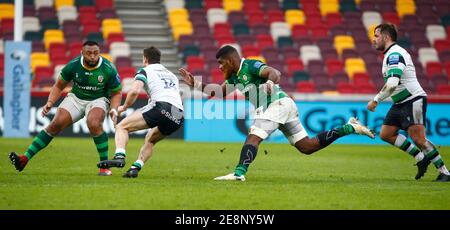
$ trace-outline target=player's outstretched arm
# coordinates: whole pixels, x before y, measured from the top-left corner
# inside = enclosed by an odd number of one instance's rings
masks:
[[[132,85],[129,91],[127,92],[127,96],[125,100],[124,104],[118,107],[118,114],[120,117],[120,114],[126,110],[129,107],[134,104],[140,92],[144,85],[144,82],[140,80],[135,80]]]
[[[183,68],[180,68],[179,71],[181,75],[183,81],[189,86],[199,90],[207,94],[211,97],[224,98],[228,93],[232,93],[231,92],[227,92],[226,84],[224,83],[221,85],[211,84],[207,85],[196,79],[194,77],[190,72]],[[216,92],[221,92],[221,95],[216,94]],[[207,88],[207,90],[204,89]]]
[[[67,85],[68,82],[65,81],[61,79],[58,79],[53,86],[50,92],[47,102],[43,107],[42,114],[41,114],[43,117],[48,114],[48,113],[54,104],[59,98],[62,92]]]

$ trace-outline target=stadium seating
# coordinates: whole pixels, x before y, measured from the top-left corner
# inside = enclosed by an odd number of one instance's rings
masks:
[[[66,63],[80,54],[82,43],[89,38],[99,42],[103,56],[121,66],[122,69],[133,68],[131,59],[129,45],[125,40],[120,19],[117,16],[113,0],[26,0],[24,3],[24,17],[22,23],[23,36],[24,40],[32,41],[31,68],[34,77],[32,86],[39,90],[48,90],[53,84],[61,69]],[[5,40],[9,40],[13,39],[14,18],[14,6],[11,1],[6,3],[0,2],[0,45]],[[3,77],[3,61],[1,61],[0,76]],[[121,45],[112,45],[115,43],[124,43]],[[1,53],[3,52],[3,45],[1,45]]]
[[[304,81],[312,80],[317,75],[327,74],[329,81],[321,80],[314,85],[314,92],[323,92],[329,89],[349,93],[362,93],[353,87],[359,80],[354,81],[358,73],[366,73],[370,78],[368,82],[378,88],[382,84],[380,55],[370,46],[374,27],[381,22],[393,22],[399,29],[398,44],[407,49],[410,53],[416,66],[417,75],[430,80],[424,83],[424,89],[438,91],[437,84],[445,83],[442,78],[450,79],[450,38],[450,17],[448,1],[434,0],[430,1],[416,0],[384,0],[380,1],[368,0],[253,0],[249,1],[237,0],[166,0],[164,2],[173,36],[184,65],[190,56],[203,58],[203,69],[197,62],[195,69],[211,72],[210,66],[217,67],[214,56],[217,49],[224,44],[234,44],[246,58],[254,56],[275,66],[291,80],[291,89],[296,90],[295,79]],[[24,39],[32,42],[32,53],[47,53],[49,62],[34,61],[48,67],[55,67],[65,60],[79,55],[82,42],[87,39],[93,39],[99,42],[106,56],[122,67],[131,67],[130,53],[128,49],[120,50],[111,47],[115,43],[126,42],[121,22],[116,15],[114,0],[35,0],[25,2],[24,10],[23,33]],[[0,3],[0,36],[1,40],[12,39],[14,5],[10,3]],[[50,51],[53,44],[59,44],[66,43],[66,51],[63,55]],[[212,77],[207,80],[218,80],[222,74],[215,72],[216,78]],[[360,59],[355,65],[347,63],[353,59]],[[343,86],[337,87],[340,82],[347,83],[352,87]],[[303,77],[301,72],[307,73],[310,77]]]

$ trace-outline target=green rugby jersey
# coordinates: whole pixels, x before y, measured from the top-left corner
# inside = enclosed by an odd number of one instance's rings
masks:
[[[226,84],[232,84],[244,94],[246,99],[250,101],[256,108],[262,106],[266,108],[274,101],[278,99],[283,98],[288,96],[279,86],[278,84],[274,85],[271,95],[266,94],[260,87],[260,85],[266,83],[267,79],[260,77],[260,74],[263,69],[267,67],[267,65],[257,60],[253,60],[247,59],[242,58],[241,61],[239,70],[237,74],[233,74],[230,78],[226,80]]]
[[[79,56],[72,60],[61,70],[60,77],[63,80],[67,82],[73,81],[73,86],[71,90],[72,93],[79,98],[83,100],[94,100],[101,97],[110,98],[112,92],[117,92],[121,90],[121,85],[120,78],[114,65],[106,59],[101,57],[97,66],[93,68],[86,68],[83,64],[83,56]]]

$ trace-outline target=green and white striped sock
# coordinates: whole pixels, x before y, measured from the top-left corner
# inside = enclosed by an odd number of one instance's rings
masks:
[[[138,170],[142,169],[143,165],[144,167],[144,162],[142,160],[138,160],[134,162],[131,167],[132,169],[137,168]]]
[[[424,154],[410,141],[403,135],[399,133],[396,139],[394,145],[407,153],[415,158],[417,162],[422,160],[424,158]]]
[[[435,146],[429,141],[428,140],[425,144],[424,154],[425,153],[427,157],[427,158],[431,160],[431,161],[438,170],[442,173],[448,175],[450,175],[450,174],[444,163],[444,162]]]

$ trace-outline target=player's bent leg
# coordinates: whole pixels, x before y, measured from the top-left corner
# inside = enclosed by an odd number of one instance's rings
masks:
[[[166,135],[162,134],[159,129],[158,127],[157,127],[150,129],[145,138],[145,140],[144,145],[141,147],[140,152],[138,158],[127,171],[123,176],[124,177],[129,178],[133,178],[137,177],[139,172],[143,167],[146,161],[148,161],[151,157],[153,153],[153,148],[155,144],[166,137]]]
[[[71,114],[67,109],[63,108],[59,107],[55,116],[51,122],[45,129],[49,135],[54,136],[58,135],[60,132],[69,126],[73,123],[73,120]]]
[[[20,172],[24,169],[27,164],[39,151],[43,149],[52,141],[53,137],[64,129],[72,123],[71,117],[68,111],[64,109],[59,108],[54,118],[47,128],[40,131],[36,137],[35,137],[25,153],[26,154],[20,155],[14,152],[12,152],[8,155],[10,162],[14,165],[16,170]]]
[[[305,137],[300,140],[297,141],[294,145],[298,151],[304,154],[309,155],[325,147],[320,145],[318,140],[317,138],[313,138]]]
[[[214,180],[236,180],[245,181],[245,175],[250,165],[256,157],[258,149],[259,144],[265,139],[274,131],[279,127],[278,123],[269,120],[261,119],[256,119],[254,123],[249,130],[249,134],[241,150],[239,162],[235,168],[234,173],[227,174],[227,175],[214,178]]]
[[[103,122],[105,118],[106,114],[106,105],[97,105],[99,106],[92,105],[97,101],[95,101],[87,106],[87,125],[93,138],[97,151],[99,155],[99,160],[102,161],[108,160],[108,135],[103,130]],[[101,176],[111,176],[112,174],[111,170],[107,168],[100,168],[98,175]]]
[[[150,128],[144,119],[141,111],[137,110],[117,124],[116,129],[115,141],[116,143],[116,148],[125,148],[128,142],[128,133],[148,128]]]
[[[439,152],[432,142],[426,139],[425,132],[425,127],[422,125],[413,125],[408,128],[408,133],[411,137],[418,147],[420,147],[425,155],[425,157],[422,161],[423,163],[419,166],[419,161],[417,164],[420,170],[420,166],[426,171],[426,167],[432,162],[438,170],[439,174],[435,181],[442,182],[450,181],[450,174],[444,163],[444,162]]]
[[[87,115],[86,122],[89,130],[92,136],[98,136],[102,134],[103,132],[103,122],[105,118],[105,112],[102,108],[96,107],[95,107],[91,109]]]
[[[395,141],[396,141],[399,129],[399,127],[388,125],[382,125],[379,136],[382,140],[390,144],[395,145]]]
[[[86,122],[91,134],[93,137],[96,148],[99,154],[100,161],[109,159],[108,158],[108,136],[103,130],[103,122],[105,118],[105,111],[101,108],[98,107],[94,107],[88,112]]]
[[[302,126],[299,120],[296,120],[285,124],[281,128],[292,144],[301,152],[308,155],[326,147],[338,139],[344,136],[354,133],[366,135],[374,139],[374,134],[371,130],[359,123],[359,121],[355,118],[350,118],[347,124],[341,126],[330,130],[319,133],[315,138],[309,138],[306,132]]]
[[[121,168],[125,166],[125,162],[126,154],[125,149],[127,145],[129,137],[129,132],[131,132],[148,128],[148,125],[145,121],[142,115],[142,111],[137,110],[117,124],[115,130],[115,138],[116,150],[113,159],[101,161],[96,165],[100,168],[104,168],[117,167]]]

